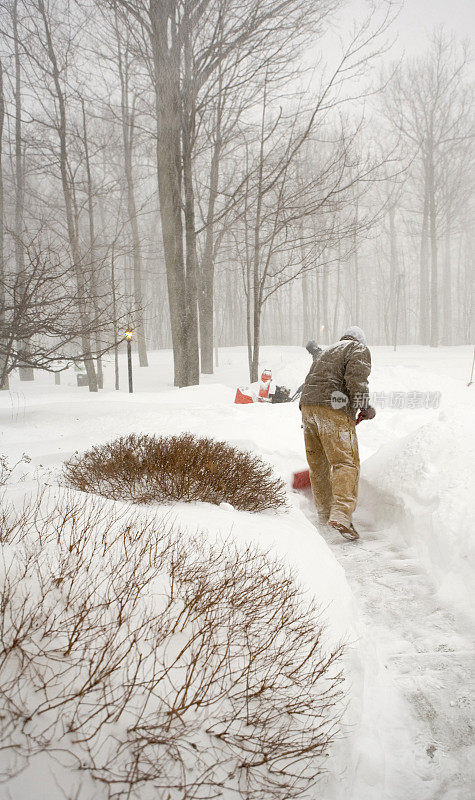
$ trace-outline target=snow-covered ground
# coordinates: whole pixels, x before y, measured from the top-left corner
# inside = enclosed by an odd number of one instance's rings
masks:
[[[289,483],[290,511],[252,515],[226,507],[178,504],[171,509],[184,529],[206,528],[211,538],[231,534],[240,542],[255,542],[285,560],[325,609],[331,638],[348,640],[346,668],[349,697],[345,739],[337,745],[316,795],[323,800],[466,800],[475,793],[473,720],[473,601],[475,538],[473,520],[475,433],[474,387],[467,387],[473,351],[467,347],[438,348],[401,347],[394,353],[391,348],[374,347],[371,387],[379,404],[376,418],[357,427],[363,468],[356,522],[362,537],[357,545],[315,529],[310,497],[290,491],[291,472],[306,467],[298,404],[234,405],[235,386],[247,384],[246,349],[234,348],[220,350],[220,366],[197,387],[176,390],[172,385],[171,354],[165,350],[151,354],[149,369],[134,368],[134,395],[126,394],[125,358],[121,358],[122,391],[105,390],[96,395],[76,386],[74,373],[64,373],[61,386],[55,386],[53,376],[39,374],[33,385],[12,380],[10,392],[0,393],[0,454],[6,454],[13,464],[26,452],[32,461],[17,468],[7,492],[13,499],[34,488],[36,481],[56,485],[62,462],[74,452],[130,432],[169,434],[186,431],[217,438],[258,453]],[[294,390],[302,381],[311,361],[303,347],[262,348],[261,367],[272,369],[275,381]],[[41,775],[41,787],[29,796],[32,776],[25,772],[0,796],[20,800],[62,797],[46,774]],[[113,386],[112,364],[106,364],[105,386]]]

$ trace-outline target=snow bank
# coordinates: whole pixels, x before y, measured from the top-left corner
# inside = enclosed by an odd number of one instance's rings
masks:
[[[139,517],[160,519],[188,538],[191,549],[202,531],[209,543],[235,542],[240,553],[250,544],[291,569],[298,584],[304,589],[309,600],[315,597],[322,611],[321,619],[325,624],[324,651],[331,652],[343,639],[353,643],[357,637],[353,602],[344,572],[317,531],[298,509],[293,508],[286,512],[268,512],[257,514],[236,511],[226,503],[219,507],[201,503],[178,504],[141,508]],[[344,720],[349,736],[337,743],[328,759],[329,774],[319,785],[325,800],[344,800],[353,781],[356,749],[352,734],[360,720],[363,676],[358,650],[350,645],[345,656],[345,673],[348,677],[345,701],[348,705]],[[7,783],[10,800],[23,800],[34,793],[38,799],[61,800],[63,789],[84,799],[90,797],[91,785],[79,782],[74,757],[62,759],[57,766],[54,759],[35,756],[21,774]],[[6,500],[21,508],[25,500],[25,488],[17,485],[6,489]],[[60,550],[69,553],[68,537],[63,533],[64,539],[57,548],[43,552],[47,566],[56,564]],[[42,502],[41,520],[63,491],[50,490]],[[4,549],[3,570],[12,576],[12,550],[7,544]],[[100,500],[101,507],[126,513],[126,504]],[[94,556],[88,571],[102,569]],[[78,492],[68,492],[67,498],[84,497]],[[114,550],[121,545],[112,537]],[[118,551],[114,557],[122,564]]]
[[[356,522],[363,521],[361,547],[353,553],[366,557],[365,538],[369,527],[376,540],[382,527],[406,546],[411,544],[437,582],[441,605],[447,602],[458,612],[468,610],[468,589],[473,578],[474,535],[470,515],[474,486],[469,474],[475,452],[468,438],[473,427],[472,390],[465,388],[473,351],[468,347],[438,348],[403,347],[395,353],[389,348],[373,348],[372,392],[441,390],[441,409],[379,409],[375,421],[358,426],[358,436],[363,463],[360,502]],[[151,352],[149,370],[134,369],[135,395],[126,394],[126,359],[120,354],[122,389],[93,395],[75,385],[74,373],[62,375],[62,386],[54,386],[52,376],[38,374],[34,384],[22,384],[13,376],[11,392],[0,393],[0,453],[6,453],[13,463],[26,451],[32,458],[31,465],[17,467],[15,481],[25,476],[20,485],[9,487],[9,496],[20,504],[26,488],[35,489],[36,479],[55,487],[62,464],[72,453],[132,432],[171,434],[186,431],[219,439],[260,454],[287,481],[293,470],[306,467],[298,404],[237,406],[233,403],[236,387],[248,382],[246,348],[220,349],[220,365],[214,376],[203,376],[202,386],[176,390],[172,385],[171,352]],[[155,510],[175,517],[180,528],[193,532],[203,528],[212,541],[232,536],[240,544],[257,544],[289,565],[300,583],[323,606],[330,641],[349,638],[346,667],[350,704],[346,720],[348,733],[328,760],[328,778],[315,789],[320,800],[399,800],[400,796],[418,797],[387,776],[395,764],[406,779],[412,768],[413,742],[398,688],[389,679],[387,666],[379,651],[380,629],[375,630],[371,620],[364,630],[357,618],[358,609],[344,573],[325,542],[308,518],[312,515],[305,498],[292,495],[293,506],[288,513],[245,514],[228,507],[180,504]],[[295,389],[303,380],[312,360],[302,347],[264,347],[260,368],[272,368],[274,383]],[[41,755],[11,797],[15,800],[53,798],[53,785],[61,798],[72,769],[58,766],[53,776],[46,780],[47,765]],[[113,363],[105,363],[105,389],[113,387]],[[339,557],[354,545],[334,542]],[[390,794],[386,786],[392,783],[397,789]]]
[[[449,605],[454,612],[469,614],[471,606],[471,592],[475,577],[475,529],[473,523],[473,506],[475,495],[475,477],[473,467],[475,461],[474,412],[466,408],[458,417],[440,411],[437,419],[426,424],[407,436],[383,447],[363,464],[361,497],[363,514],[373,517],[372,527],[393,525],[394,535],[404,537],[406,544],[414,546],[427,569],[437,582],[440,601]]]

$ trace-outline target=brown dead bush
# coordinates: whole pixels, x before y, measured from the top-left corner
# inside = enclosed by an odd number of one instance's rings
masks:
[[[318,608],[299,588],[288,568],[253,547],[239,548],[231,541],[212,545],[204,534],[187,535],[159,517],[144,519],[144,512],[117,511],[106,501],[90,497],[82,501],[67,493],[60,498],[41,497],[17,514],[10,509],[3,539],[4,556],[0,578],[0,735],[2,742],[0,778],[7,796],[15,797],[15,775],[28,769],[31,785],[44,774],[46,758],[53,772],[60,763],[65,796],[82,800],[202,800],[230,796],[246,800],[288,800],[315,796],[315,779],[324,769],[329,746],[339,733],[342,702],[340,645],[326,643]]]
[[[68,485],[82,491],[98,494],[114,500],[129,500],[136,503],[179,501],[201,501],[216,504],[227,502],[237,509],[254,512],[285,506],[284,482],[273,475],[272,468],[255,455],[238,449],[226,443],[185,433],[181,435],[166,437],[132,434],[103,445],[99,445],[84,453],[76,454],[65,466],[65,478]]]

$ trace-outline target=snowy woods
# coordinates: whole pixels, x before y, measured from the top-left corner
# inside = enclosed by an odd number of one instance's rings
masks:
[[[147,349],[173,347],[175,386],[198,384],[201,373],[212,373],[216,347],[247,344],[250,380],[256,381],[261,344],[304,344],[310,337],[329,344],[349,322],[362,324],[375,344],[457,344],[470,342],[472,303],[471,227],[472,194],[471,101],[467,46],[442,29],[422,42],[420,56],[392,56],[395,3],[366,7],[354,23],[339,0],[107,0],[2,0],[0,76],[0,369],[3,388],[16,367],[24,381],[33,379],[35,369],[59,371],[70,363],[84,364],[91,392],[103,387],[102,357],[122,346],[124,328],[133,326],[140,365],[147,366]]]
[[[473,70],[469,42],[471,0],[49,0],[0,0],[0,800],[471,800],[475,795],[473,588],[475,581],[475,447],[473,313]]]

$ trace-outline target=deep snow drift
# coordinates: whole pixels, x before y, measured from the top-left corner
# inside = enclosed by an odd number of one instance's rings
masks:
[[[288,513],[247,514],[228,507],[177,504],[159,513],[172,513],[186,530],[206,529],[212,539],[232,534],[239,542],[253,542],[276,554],[293,568],[299,579],[324,608],[331,638],[349,640],[346,665],[349,705],[345,740],[339,743],[329,761],[329,773],[317,791],[322,800],[433,800],[467,800],[472,796],[474,755],[471,720],[470,669],[472,661],[470,594],[475,573],[473,515],[474,387],[466,388],[472,353],[468,347],[429,349],[405,346],[394,353],[390,348],[373,348],[373,372],[369,383],[378,403],[376,420],[358,426],[362,471],[360,502],[355,521],[361,533],[360,544],[342,542],[337,534],[321,536],[314,526],[310,497],[288,491],[292,507]],[[27,452],[32,463],[19,465],[6,492],[17,502],[39,482],[55,487],[62,462],[74,452],[130,432],[169,434],[185,431],[210,436],[256,452],[289,482],[293,470],[306,467],[298,404],[234,406],[235,386],[247,384],[246,348],[220,350],[220,367],[199,386],[178,390],[172,388],[170,352],[151,353],[151,367],[134,371],[135,395],[105,390],[96,396],[77,386],[73,372],[64,374],[59,388],[50,375],[40,375],[33,385],[12,380],[11,392],[0,393],[1,452],[13,463]],[[296,389],[309,368],[309,357],[303,348],[263,348],[261,366],[272,369],[275,382]],[[41,763],[41,773],[30,768],[7,787],[13,800],[63,797],[49,766]],[[106,365],[106,387],[113,383],[111,364]],[[125,360],[121,361],[121,378],[125,387]],[[433,398],[440,391],[440,406]]]

